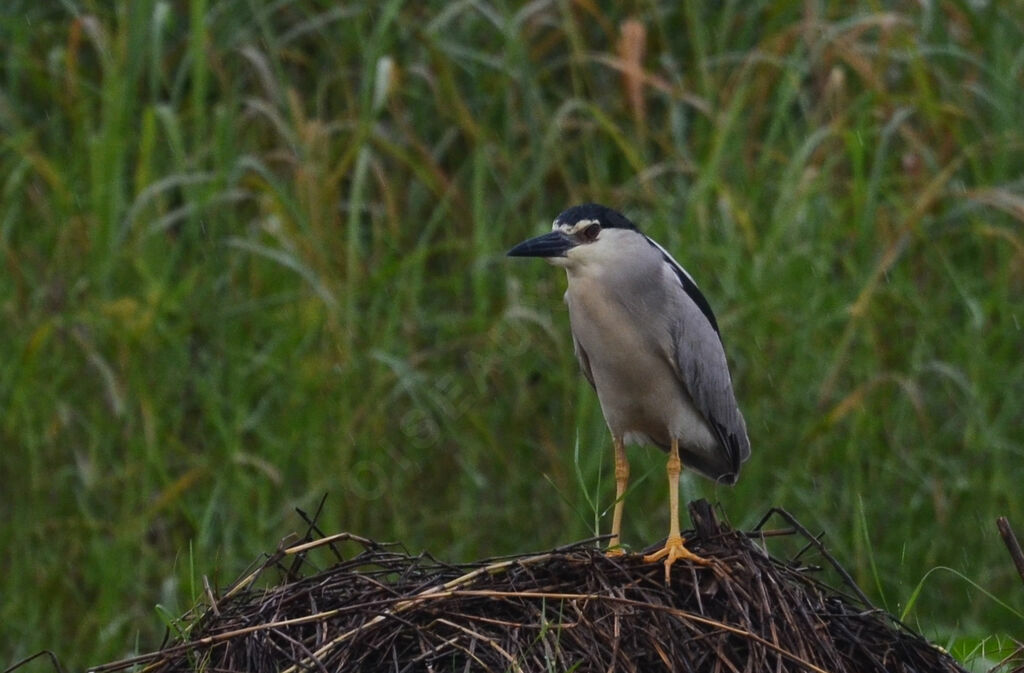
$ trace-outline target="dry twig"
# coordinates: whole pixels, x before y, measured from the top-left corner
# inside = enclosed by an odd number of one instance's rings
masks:
[[[301,673],[308,671],[628,671],[788,671],[842,673],[849,671],[962,671],[952,658],[857,596],[846,596],[831,589],[802,565],[773,559],[752,540],[779,536],[740,533],[718,523],[706,502],[691,507],[698,530],[688,536],[692,550],[719,562],[707,568],[678,564],[667,587],[660,564],[644,564],[638,555],[607,557],[589,541],[546,553],[453,565],[344,533],[282,548],[220,597],[182,619],[188,636],[160,651],[96,667],[94,673],[111,673],[132,667],[152,673],[179,673],[199,670]],[[787,522],[842,575],[855,595],[859,590],[815,538],[789,516]],[[327,549],[336,563],[318,571],[309,554]],[[346,560],[337,549],[338,542],[357,543],[362,550]]]

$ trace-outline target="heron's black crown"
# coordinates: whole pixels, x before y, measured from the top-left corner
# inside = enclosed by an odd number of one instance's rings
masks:
[[[556,222],[565,225],[570,225],[583,220],[592,220],[597,221],[601,228],[619,228],[637,231],[637,227],[622,213],[600,204],[592,203],[579,204],[564,211],[556,218]]]

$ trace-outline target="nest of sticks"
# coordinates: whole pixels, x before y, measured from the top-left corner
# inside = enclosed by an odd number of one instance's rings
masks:
[[[666,586],[663,565],[644,563],[638,553],[607,557],[592,540],[548,552],[462,564],[445,563],[425,554],[409,555],[399,547],[344,534],[322,537],[311,522],[306,542],[282,547],[218,597],[208,586],[206,601],[181,619],[179,632],[159,651],[90,669],[102,673],[128,669],[147,672],[228,671],[292,673],[350,671],[683,671],[706,672],[773,671],[828,672],[964,671],[953,658],[871,604],[815,537],[780,509],[772,512],[786,520],[783,529],[740,532],[718,522],[711,507],[701,500],[689,506],[697,530],[688,532],[687,547],[715,563],[705,567],[679,562],[672,568],[671,583]],[[785,561],[773,558],[765,547],[781,537],[797,541],[798,551]],[[837,578],[838,589],[821,580],[825,574]],[[315,558],[326,555],[330,565],[320,568]]]

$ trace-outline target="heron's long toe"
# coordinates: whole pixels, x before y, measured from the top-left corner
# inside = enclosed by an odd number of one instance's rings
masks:
[[[643,557],[644,562],[655,562],[664,558],[665,572],[665,581],[669,584],[671,566],[678,560],[684,560],[701,565],[710,565],[711,561],[697,555],[685,547],[683,538],[679,536],[670,536],[666,541],[665,545],[661,550]]]

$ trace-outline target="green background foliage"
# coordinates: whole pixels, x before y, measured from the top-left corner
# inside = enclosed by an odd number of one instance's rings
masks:
[[[0,550],[0,653],[8,663],[46,646],[75,669],[159,646],[165,615],[180,615],[201,593],[202,576],[222,587],[287,534],[304,528],[294,508],[309,510],[328,492],[320,528],[392,540],[454,560],[546,548],[591,535],[612,503],[611,448],[599,409],[571,354],[561,271],[503,258],[508,246],[543,231],[567,205],[591,199],[616,206],[667,247],[698,280],[718,316],[755,451],[735,489],[684,477],[682,498],[711,497],[737,526],[752,526],[770,506],[783,506],[817,532],[877,602],[944,644],[975,642],[1021,630],[1022,589],[997,535],[993,519],[1004,514],[1024,530],[1024,235],[1024,20],[1019,2],[638,2],[430,3],[306,0],[170,0],[13,2],[0,14],[0,361]],[[662,453],[631,448],[635,485],[626,504],[624,542],[638,547],[664,537],[668,520]]]

